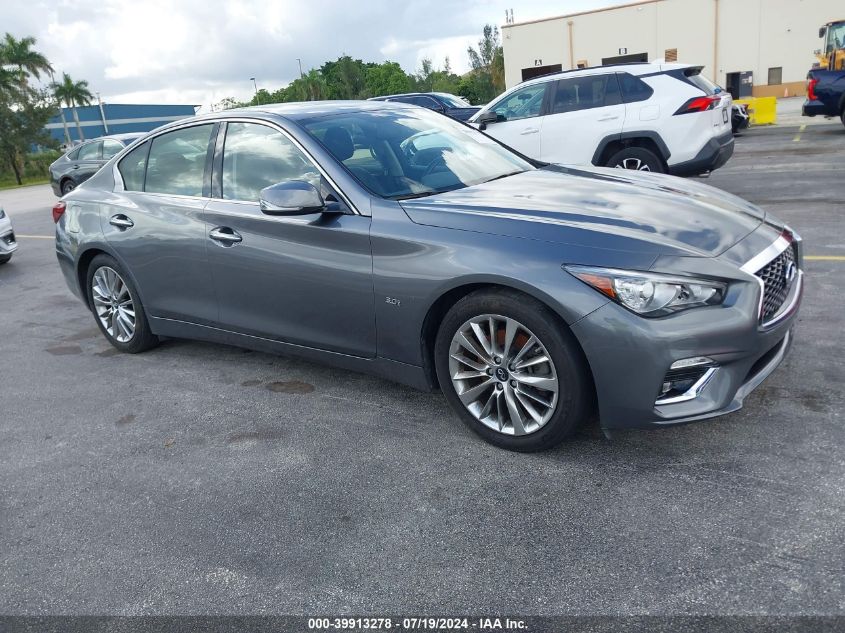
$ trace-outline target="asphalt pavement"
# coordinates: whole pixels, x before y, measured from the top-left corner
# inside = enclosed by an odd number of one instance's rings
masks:
[[[842,418],[845,377],[845,224],[843,220],[845,128],[834,124],[753,129],[738,138],[735,158],[706,182],[750,199],[791,224],[806,240],[806,292],[792,354],[735,414],[678,428],[618,433],[609,441],[593,426],[555,451],[531,455],[508,453],[483,443],[457,420],[441,395],[417,392],[382,380],[300,361],[203,343],[170,340],[151,352],[133,356],[116,353],[97,330],[92,315],[68,292],[55,260],[50,209],[55,199],[47,186],[0,192],[20,239],[20,250],[0,276],[0,614],[442,614],[496,612],[510,614],[845,614],[845,431]]]

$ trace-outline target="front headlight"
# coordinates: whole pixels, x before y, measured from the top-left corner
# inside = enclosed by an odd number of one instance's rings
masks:
[[[0,219],[4,219],[6,216],[4,209],[1,206],[0,208]]]
[[[720,304],[725,296],[726,284],[714,281],[670,276],[656,273],[578,266],[565,266],[564,268],[575,277],[637,314],[650,317],[662,316],[676,311],[699,306]]]

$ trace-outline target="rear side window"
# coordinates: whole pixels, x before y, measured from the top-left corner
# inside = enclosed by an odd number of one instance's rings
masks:
[[[107,139],[103,141],[103,148],[102,159],[107,160],[118,154],[124,147],[121,143],[115,140],[111,139]]]
[[[545,93],[550,81],[527,86],[512,93],[498,102],[490,109],[505,120],[517,120],[539,116],[541,111]]]
[[[148,192],[190,196],[202,196],[206,161],[213,124],[205,124],[186,128],[163,134],[154,138],[150,149],[146,173],[146,181],[144,190]]]
[[[84,145],[80,148],[78,158],[80,160],[98,160],[99,158],[100,150],[102,146],[102,140],[97,142],[92,142]]]
[[[621,89],[623,100],[626,103],[644,101],[650,98],[653,94],[653,89],[640,79],[627,73],[619,73],[618,78]]]
[[[146,142],[132,150],[123,158],[118,162],[118,169],[124,181],[124,189],[128,191],[143,191],[144,179],[148,152],[150,143]]]
[[[554,98],[551,107],[551,114],[556,114],[621,104],[621,98],[619,86],[614,74],[604,74],[606,75],[587,76],[557,80]]]
[[[320,176],[318,170],[292,142],[277,130],[261,124],[232,122],[228,124],[223,154],[222,177],[222,197],[226,199],[258,202],[260,189],[282,182],[297,180],[307,181],[320,188]]]

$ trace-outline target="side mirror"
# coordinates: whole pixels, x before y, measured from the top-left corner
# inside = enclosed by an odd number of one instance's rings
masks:
[[[475,122],[479,124],[479,129],[484,130],[487,125],[498,122],[504,120],[504,117],[502,117],[494,111],[490,110],[481,114]]]
[[[827,27],[825,26],[823,26],[819,28],[819,38],[821,38],[825,37],[827,29]]]
[[[326,204],[317,188],[305,181],[293,180],[272,185],[261,190],[259,194],[259,203],[262,212],[269,215],[303,215],[322,212],[326,209]]]

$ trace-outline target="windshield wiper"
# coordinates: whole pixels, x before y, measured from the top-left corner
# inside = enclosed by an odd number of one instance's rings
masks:
[[[413,193],[396,196],[391,197],[391,199],[398,201],[425,197],[429,196],[434,195],[441,192],[431,190],[430,191]]]
[[[500,175],[483,182],[487,183],[515,175],[519,174],[524,173],[525,170],[520,170],[512,172],[511,172]]]

